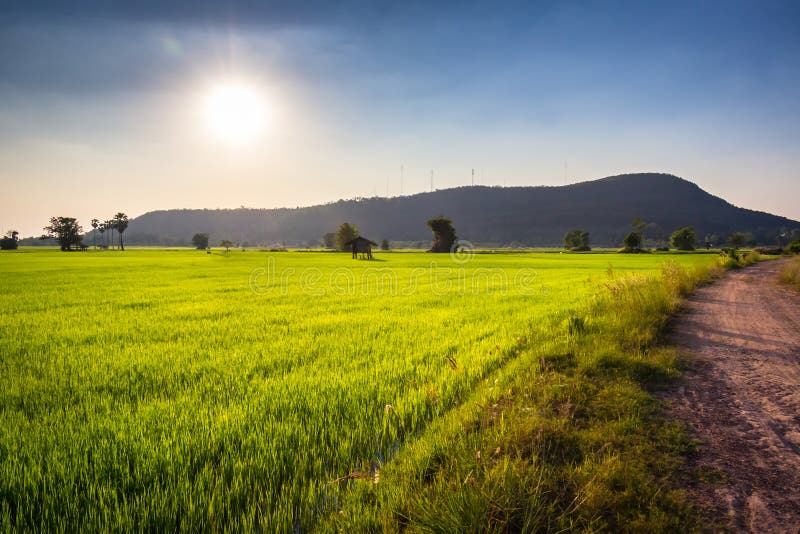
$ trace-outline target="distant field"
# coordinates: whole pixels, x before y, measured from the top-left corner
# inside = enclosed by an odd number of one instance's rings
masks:
[[[456,257],[418,253],[377,253],[375,262],[352,260],[349,254],[239,251],[142,250],[66,253],[51,251],[0,253],[0,524],[52,531],[80,524],[89,530],[147,528],[204,530],[226,526],[249,531],[259,524],[264,532],[305,529],[335,507],[341,487],[329,483],[365,463],[384,463],[398,454],[405,441],[423,431],[432,421],[465,401],[478,383],[518,357],[517,340],[536,325],[568,314],[598,291],[611,272],[653,274],[668,260],[687,266],[708,264],[714,258],[698,254],[656,255],[508,253]]]

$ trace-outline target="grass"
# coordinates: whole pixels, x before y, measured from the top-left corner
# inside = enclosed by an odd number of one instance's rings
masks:
[[[800,291],[800,256],[796,255],[785,263],[781,268],[779,275],[780,281],[797,290]]]
[[[377,262],[360,262],[338,254],[134,250],[77,254],[43,251],[0,254],[0,359],[0,529],[86,530],[373,530],[625,529],[665,529],[686,520],[686,510],[667,482],[685,444],[679,429],[662,421],[648,388],[676,375],[677,356],[652,345],[665,320],[691,285],[705,278],[717,259],[705,255],[479,254],[464,263],[424,253],[376,254]]]
[[[466,404],[431,425],[427,432],[406,446],[400,458],[383,469],[379,485],[350,480],[351,490],[338,514],[330,514],[323,528],[332,531],[488,532],[551,531],[673,532],[691,530],[695,520],[676,485],[684,454],[692,448],[678,424],[664,419],[651,392],[679,374],[680,361],[675,351],[654,345],[656,337],[685,294],[718,271],[713,263],[686,269],[670,262],[654,277],[612,275],[589,301],[571,311],[557,314],[530,331],[517,348],[519,355],[501,371],[483,381]]]

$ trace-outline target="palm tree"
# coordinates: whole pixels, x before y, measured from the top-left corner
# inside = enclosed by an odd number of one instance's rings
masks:
[[[105,238],[104,233],[106,229],[106,225],[105,222],[102,222],[98,224],[98,231],[100,232],[101,236],[101,244],[102,248],[105,248]]]
[[[93,232],[93,246],[96,250],[96,232],[99,226],[99,222],[96,218],[91,220],[91,225],[95,232]]]
[[[115,224],[113,220],[106,220],[105,223],[106,228],[108,229],[110,233],[109,240],[109,246],[113,251],[114,243],[114,237],[113,235],[115,227]]]
[[[129,223],[128,216],[122,212],[118,212],[113,218],[113,222],[119,236],[120,250],[124,252],[124,244],[122,239],[122,235],[127,228]]]

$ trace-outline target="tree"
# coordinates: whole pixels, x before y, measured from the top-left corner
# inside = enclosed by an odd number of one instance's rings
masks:
[[[335,234],[335,246],[340,250],[347,250],[347,243],[360,236],[359,231],[355,225],[345,222],[340,225]]]
[[[18,247],[18,232],[15,230],[9,230],[5,235],[0,241],[0,250],[16,250]]]
[[[626,251],[636,251],[640,250],[642,241],[642,237],[640,233],[634,231],[626,235],[623,242]]]
[[[590,245],[590,236],[588,232],[580,229],[575,229],[568,232],[564,237],[564,248],[574,250],[591,250]]]
[[[45,233],[40,239],[56,239],[62,251],[67,251],[76,245],[82,245],[82,228],[75,218],[67,217],[52,217],[48,226],[44,227]]]
[[[104,224],[106,228],[109,232],[109,247],[113,249],[114,237],[113,235],[115,226],[113,220],[105,220]]]
[[[95,230],[92,235],[93,237],[93,247],[97,248],[96,247],[96,235],[98,228],[100,224],[98,219],[94,218],[95,219],[91,219],[91,223],[90,223],[93,229]]]
[[[192,242],[196,249],[201,250],[208,248],[209,238],[209,234],[205,233],[196,233],[192,238]]]
[[[225,248],[227,253],[228,251],[229,253],[230,247],[234,246],[234,244],[232,241],[226,239],[221,241],[220,246]]]
[[[384,251],[386,251],[390,250],[390,244],[388,240],[387,239],[383,239],[380,244],[380,249]]]
[[[623,243],[624,247],[623,252],[639,252],[642,248],[644,237],[644,232],[650,225],[638,217],[635,217],[632,221],[631,225],[634,230],[625,236]]]
[[[430,252],[435,252],[439,253],[450,252],[457,239],[456,233],[451,220],[440,215],[427,221],[427,224],[433,232],[433,240],[431,244]]]
[[[740,248],[744,243],[746,238],[744,234],[740,232],[733,232],[728,238],[728,243],[736,249]]]
[[[325,248],[331,249],[335,247],[336,234],[332,232],[324,234],[322,238],[323,244]]]
[[[113,224],[118,233],[119,238],[120,250],[124,251],[124,246],[123,242],[122,235],[127,228],[129,223],[129,220],[127,215],[119,211],[113,218]]]
[[[688,251],[695,250],[697,238],[695,230],[692,226],[686,226],[673,232],[670,237],[670,245],[678,250]]]
[[[100,232],[101,238],[101,248],[105,248],[105,238],[104,234],[106,230],[106,226],[105,222],[100,222],[98,226],[98,231]]]
[[[632,221],[631,225],[634,229],[635,232],[640,234],[640,236],[644,236],[646,230],[650,224],[638,217],[634,217]]]

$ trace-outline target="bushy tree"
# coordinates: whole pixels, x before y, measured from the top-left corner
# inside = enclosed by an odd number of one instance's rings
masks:
[[[16,250],[18,247],[18,232],[15,230],[9,230],[5,235],[0,241],[0,250]]]
[[[51,217],[49,226],[44,227],[45,234],[41,236],[41,239],[56,239],[62,251],[69,251],[73,246],[82,245],[82,228],[78,223],[76,218],[68,217]]]
[[[641,249],[642,235],[638,232],[633,231],[626,235],[623,241],[624,246],[627,251],[637,251]]]
[[[564,248],[572,250],[590,250],[590,235],[587,231],[579,229],[569,230],[564,237]]]
[[[745,242],[746,236],[741,232],[733,232],[728,238],[728,243],[733,247],[737,249],[743,246]]]
[[[347,243],[360,236],[359,231],[355,225],[345,222],[340,225],[335,234],[335,246],[340,250],[347,250]]]
[[[431,244],[430,252],[435,252],[439,253],[450,252],[457,239],[456,233],[451,220],[441,216],[439,216],[427,221],[427,224],[433,233],[433,240]]]
[[[205,233],[196,233],[192,238],[192,243],[196,249],[201,250],[208,248],[209,238],[209,234]]]
[[[695,250],[697,238],[695,230],[692,226],[687,226],[677,230],[670,235],[670,245],[678,250],[688,251]]]
[[[390,250],[390,244],[388,240],[387,239],[383,239],[380,244],[380,249],[384,251],[386,251]]]
[[[226,249],[226,252],[229,252],[230,248],[235,244],[231,241],[226,239],[221,241],[220,246]]]
[[[336,234],[332,232],[324,234],[322,238],[323,244],[325,248],[331,249],[335,247],[336,239]]]

